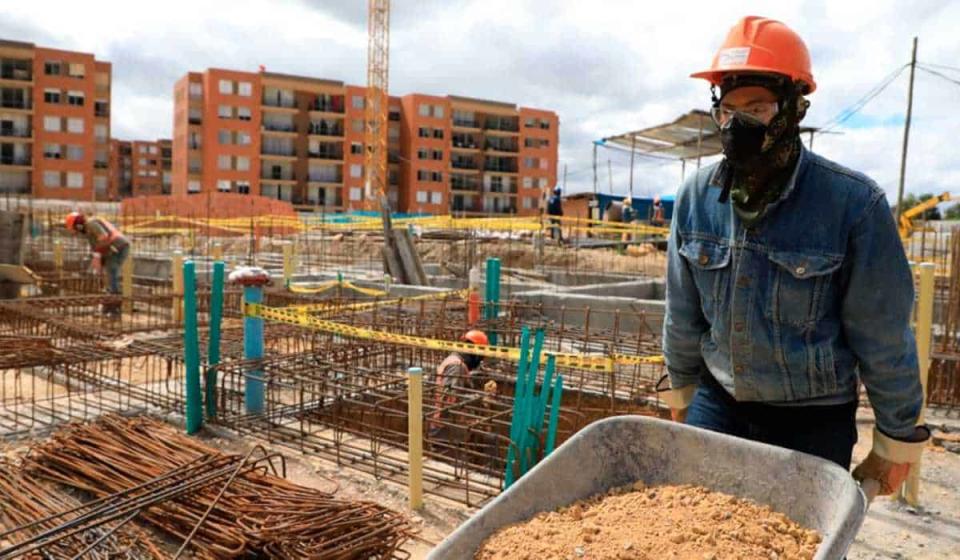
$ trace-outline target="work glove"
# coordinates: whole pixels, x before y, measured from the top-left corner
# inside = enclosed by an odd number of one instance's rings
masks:
[[[656,390],[665,403],[670,409],[671,419],[676,422],[683,423],[686,421],[687,411],[693,398],[696,389],[696,385],[689,385],[679,388],[662,388],[661,385],[669,376],[665,375],[657,383]]]
[[[854,470],[852,474],[855,479],[861,482],[872,479],[879,483],[878,495],[889,495],[897,491],[906,480],[912,467],[919,461],[923,449],[930,436],[930,430],[925,426],[917,426],[912,435],[903,440],[894,439],[884,434],[880,430],[875,428],[873,434],[873,445],[870,453]]]

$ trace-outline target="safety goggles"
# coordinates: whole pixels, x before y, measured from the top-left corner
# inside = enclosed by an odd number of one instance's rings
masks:
[[[740,113],[761,122],[768,122],[779,110],[778,102],[772,101],[757,101],[740,108],[736,108],[724,107],[723,104],[712,107],[711,112],[712,119],[719,128],[731,119],[735,113]]]

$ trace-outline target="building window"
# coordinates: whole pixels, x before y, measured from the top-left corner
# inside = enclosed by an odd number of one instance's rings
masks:
[[[83,92],[71,90],[67,92],[67,101],[69,105],[78,106],[84,106],[84,96]]]
[[[199,181],[195,180],[190,180],[187,184],[187,193],[199,193],[201,189]]]
[[[61,75],[61,62],[57,61],[47,61],[44,65],[44,70],[46,75]],[[57,186],[59,186],[59,179]]]
[[[442,193],[440,192],[436,192],[436,191],[431,193],[431,203],[434,204],[442,204],[442,198],[443,200]]]
[[[352,142],[351,145],[351,154],[361,154],[363,153],[362,144],[358,142]]]
[[[202,90],[203,92],[202,84],[198,82],[190,82],[189,85],[189,96],[192,98],[198,98],[202,97]]]
[[[139,145],[137,151],[141,154],[146,154],[147,152],[147,146],[143,145]],[[144,159],[141,159],[141,165],[143,165],[145,161]]]
[[[236,140],[238,145],[250,145],[252,141],[250,134],[245,132],[236,132]]]
[[[67,159],[73,161],[78,161],[83,160],[84,156],[84,148],[81,146],[71,145],[67,145]]]
[[[416,203],[427,203],[429,194],[428,191],[418,190],[416,193]]]
[[[44,116],[44,131],[59,132],[62,130],[61,126],[62,122],[60,117],[50,116]]]
[[[533,187],[532,178],[530,177],[523,177],[522,183],[524,188],[528,189]]]
[[[232,117],[232,107],[228,105],[220,105],[218,108],[218,118],[228,119]]]
[[[444,116],[444,109],[442,105],[437,105],[433,106],[433,116],[436,118],[443,118]]]
[[[429,150],[425,148],[419,148],[418,151],[418,159],[423,160],[425,160],[429,158]]]
[[[44,158],[49,159],[62,159],[61,147],[59,144],[44,144]]]
[[[80,63],[69,63],[69,76],[76,78],[83,78],[85,75],[85,68],[84,64]]]
[[[352,201],[358,201],[362,200],[363,196],[363,192],[362,188],[358,187],[351,187],[349,193],[349,199]]]
[[[527,168],[536,168],[538,164],[537,163],[537,158],[524,158],[524,167]]]
[[[248,171],[250,168],[250,159],[245,156],[238,156],[236,159],[236,169],[239,171]]]
[[[56,89],[44,89],[44,100],[46,103],[59,104],[61,101],[61,92]]]
[[[544,130],[548,130],[550,129],[550,125],[549,121],[541,121],[540,124],[540,128]]]
[[[354,178],[358,178],[362,177],[363,170],[363,166],[359,164],[350,164],[350,176]]]
[[[237,107],[237,115],[238,119],[246,121],[250,121],[252,117],[251,109],[247,107]]]
[[[540,164],[540,169],[544,170],[548,169],[548,162],[547,158],[540,158],[539,162]]]
[[[541,177],[539,180],[539,188],[542,189],[546,189],[548,185],[548,181],[546,177]]]
[[[147,162],[146,158],[139,158],[138,161],[138,165],[142,167],[146,166]]]
[[[151,154],[158,154],[158,147],[156,146],[149,146],[148,151]]]
[[[422,138],[428,138],[431,136],[431,132],[429,128],[421,127],[418,130],[418,136]]]
[[[442,172],[431,172],[431,180],[435,182],[442,182],[443,180],[443,176]]]
[[[218,131],[218,143],[221,145],[228,145],[232,144],[232,133],[228,130],[222,129]]]
[[[433,137],[436,139],[443,139],[444,135],[442,129],[435,129],[433,132]]]
[[[228,180],[217,180],[217,190],[221,192],[230,192],[231,188],[231,182]]]
[[[241,96],[248,97],[252,96],[252,83],[248,82],[238,82],[238,94]],[[249,184],[248,187],[249,190]]]
[[[388,128],[388,138],[391,139],[398,139],[400,136],[400,131],[398,127],[395,127],[391,126],[389,127]]]
[[[421,103],[418,108],[418,112],[419,116],[425,117],[429,117],[431,114],[431,107],[429,104]]]
[[[236,181],[236,192],[243,194],[250,194],[250,183],[247,181]]]
[[[443,151],[441,150],[433,150],[432,153],[432,159],[438,161],[442,161],[443,159]]]
[[[56,171],[43,171],[43,183],[45,187],[61,187],[61,181],[60,172]]]
[[[107,177],[102,175],[94,176],[94,187],[96,192],[101,193],[105,193],[107,189]]]
[[[429,172],[425,170],[418,170],[417,173],[417,180],[420,181],[429,181]]]
[[[84,133],[84,122],[82,118],[67,118],[67,131],[71,133]]]
[[[107,126],[103,124],[95,124],[94,130],[95,140],[100,143],[104,143],[107,142],[108,138]]]
[[[221,170],[230,170],[232,167],[232,160],[231,156],[227,155],[219,155],[218,158],[218,168]]]
[[[76,189],[83,188],[83,174],[79,172],[67,172],[67,187]]]
[[[352,96],[352,107],[355,109],[364,109],[365,104],[363,96]]]
[[[364,132],[364,121],[361,119],[353,119],[351,123],[352,128],[353,132],[362,133]]]
[[[534,208],[535,201],[536,199],[532,197],[523,197],[522,206],[525,209],[530,209]]]
[[[233,82],[230,80],[225,80],[221,79],[219,82],[219,93],[224,94],[233,94]]]

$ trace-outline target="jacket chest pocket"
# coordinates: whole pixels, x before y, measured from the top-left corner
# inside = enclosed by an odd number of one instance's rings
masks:
[[[680,246],[679,252],[689,265],[700,296],[704,316],[713,324],[720,300],[728,277],[731,253],[730,246],[712,241],[692,240]]]
[[[768,256],[771,266],[770,282],[766,313],[768,319],[781,324],[788,324],[806,329],[811,328],[823,317],[834,294],[833,276],[842,264],[842,257],[835,257],[794,252],[771,252]]]

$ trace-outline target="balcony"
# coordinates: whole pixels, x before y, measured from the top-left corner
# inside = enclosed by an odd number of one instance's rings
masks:
[[[510,195],[516,195],[518,191],[516,182],[502,183],[493,182],[484,186],[483,193],[495,195],[499,194]]]
[[[262,124],[262,130],[269,132],[296,133],[297,129],[295,125],[291,124],[267,123],[266,122]]]
[[[32,129],[29,127],[20,126],[20,127],[15,126],[11,127],[3,126],[5,127],[0,127],[0,137],[27,138],[32,137]]]
[[[0,155],[0,165],[17,166],[31,166],[31,160],[30,156],[26,155]]]
[[[462,178],[455,177],[451,179],[450,184],[451,190],[456,191],[463,191],[476,192],[480,190],[480,185],[479,181],[473,180],[466,180]]]
[[[95,117],[109,117],[110,115],[109,106],[104,103],[95,102]]]
[[[388,163],[391,164],[399,164],[400,162],[400,157],[398,154],[394,153],[388,153]]]
[[[0,108],[27,110],[32,109],[32,102],[28,99],[4,98],[0,98]]]
[[[295,99],[277,96],[264,96],[261,102],[262,106],[270,108],[292,109],[296,109],[296,104]]]
[[[519,147],[517,143],[494,142],[488,140],[485,144],[484,149],[487,151],[495,151],[502,152],[515,153],[519,151]]]
[[[310,158],[328,160],[338,160],[338,161],[343,159],[343,152],[339,150],[308,150],[308,157]]]
[[[453,127],[459,128],[463,128],[480,129],[480,123],[475,120],[463,119],[459,119],[455,117],[453,120]]]
[[[516,163],[511,164],[505,163],[500,163],[492,161],[486,161],[484,165],[484,171],[490,172],[507,173],[517,173],[517,167]]]
[[[325,123],[311,123],[307,132],[311,135],[342,137],[344,134],[343,128],[340,126],[329,125]]]
[[[261,155],[267,156],[297,158],[296,150],[292,147],[278,147],[265,145],[261,147]]]
[[[32,81],[32,74],[31,61],[26,61],[22,62],[6,62],[0,63],[0,79],[5,80],[23,81],[28,82]]]
[[[193,125],[201,125],[202,123],[202,119],[203,118],[194,116],[188,118],[188,124]]]
[[[338,184],[342,184],[343,180],[343,175],[338,173],[320,172],[313,171],[308,174],[308,181],[312,183]]]
[[[318,112],[334,113],[341,114],[345,113],[345,103],[343,97],[334,97],[330,98],[317,98],[308,107],[309,111]]]
[[[109,166],[108,162],[102,161],[95,161],[94,164],[94,168],[97,169],[107,169]]]
[[[276,168],[272,168],[262,167],[260,178],[264,180],[277,181],[297,181],[297,176],[296,172],[290,169]]]
[[[464,150],[474,150],[478,151],[480,147],[479,143],[471,136],[460,135],[454,134],[451,141],[453,149]]]
[[[519,124],[517,120],[509,119],[505,120],[501,119],[488,119],[484,124],[484,130],[515,133],[519,133]]]
[[[479,169],[477,162],[470,160],[458,159],[454,158],[451,162],[452,168],[456,169],[475,170]]]

